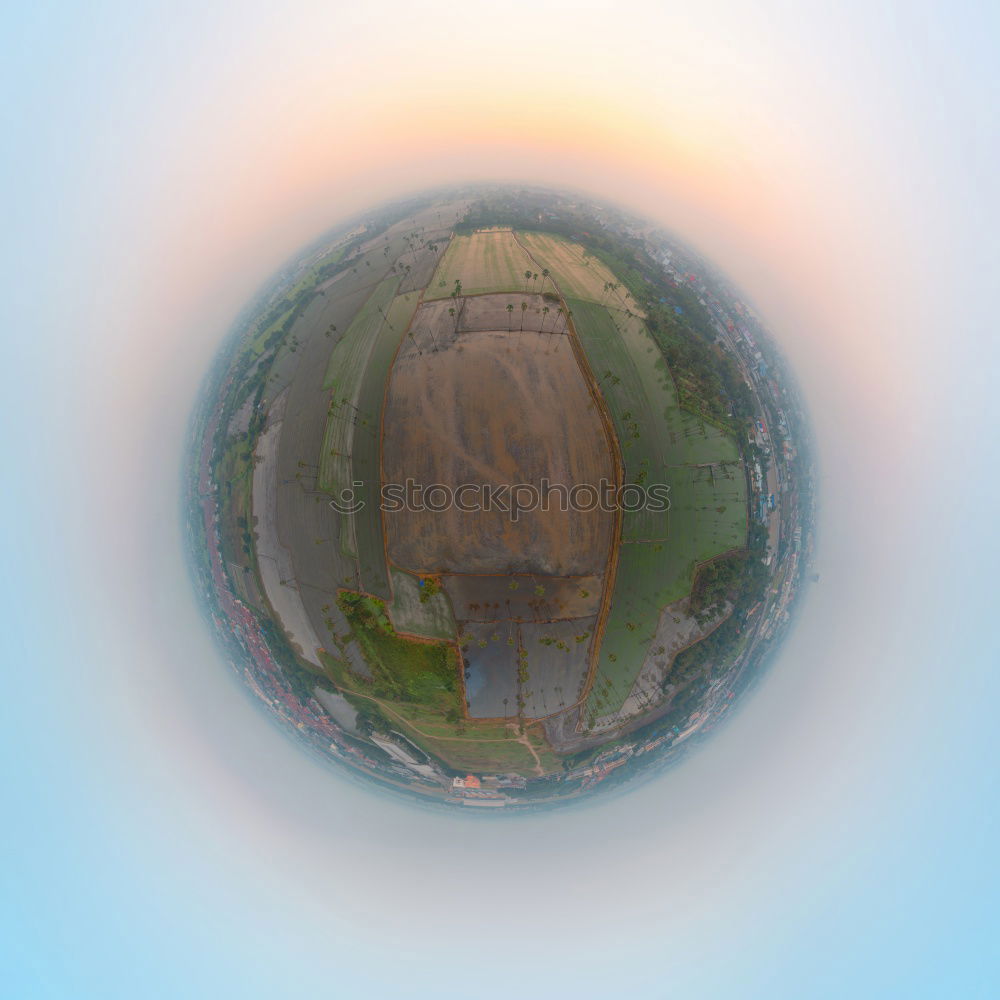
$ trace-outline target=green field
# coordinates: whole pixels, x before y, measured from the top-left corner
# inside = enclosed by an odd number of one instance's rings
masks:
[[[620,710],[641,668],[662,608],[690,593],[697,564],[746,544],[746,485],[735,442],[714,426],[681,409],[665,362],[641,320],[622,311],[579,300],[568,300],[577,332],[609,408],[622,449],[626,482],[665,483],[670,487],[670,509],[665,513],[642,511],[624,514],[621,547],[611,611],[605,628],[596,678],[586,706],[589,720]]]
[[[445,252],[423,297],[427,301],[449,297],[454,290],[456,280],[460,281],[463,295],[497,292],[524,292],[526,288],[525,272],[538,270],[516,241],[509,230],[475,232],[469,236],[454,236]],[[531,283],[527,281],[527,290],[532,291]]]
[[[338,605],[344,614],[371,670],[374,679],[372,693],[380,697],[432,707],[442,714],[451,710],[458,711],[460,704],[457,651],[453,645],[445,642],[421,641],[398,635],[387,615],[385,603],[356,592],[342,592],[338,598]]]
[[[577,333],[610,412],[621,448],[625,482],[648,485],[664,482],[670,462],[671,432],[670,413],[677,409],[676,397],[665,362],[639,319],[626,328],[626,315],[591,302],[567,298]],[[623,539],[665,539],[669,533],[670,512],[643,511],[624,514]]]

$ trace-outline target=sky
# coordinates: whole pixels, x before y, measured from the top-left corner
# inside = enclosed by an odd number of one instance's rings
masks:
[[[0,246],[8,469],[3,496],[3,790],[0,994],[15,997],[329,996],[334,997],[984,997],[997,995],[998,646],[994,621],[997,467],[995,283],[998,261],[997,11],[984,3],[654,3],[290,3],[9,3],[2,17],[4,239]],[[177,509],[185,427],[202,378],[240,308],[294,252],[352,212],[430,185],[481,179],[574,185],[666,225],[713,261],[755,304],[798,377],[812,418],[820,467],[819,578],[765,681],[726,727],[675,771],[626,795],[552,814],[496,820],[421,811],[316,765],[261,716],[224,665],[200,614],[185,568]]]

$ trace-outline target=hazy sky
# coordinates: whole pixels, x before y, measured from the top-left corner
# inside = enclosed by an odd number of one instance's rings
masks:
[[[796,3],[215,4],[9,4],[3,16],[3,336],[6,362],[5,617],[2,993],[14,997],[285,996],[478,998],[997,996],[998,803],[997,455],[995,298],[999,215],[995,48],[1000,19],[988,4]],[[483,178],[577,185],[667,224],[718,264],[757,306],[796,370],[812,413],[822,471],[820,575],[768,680],[710,745],[669,775],[624,797],[548,816],[504,819],[434,814],[379,796],[316,766],[257,713],[224,666],[197,609],[183,564],[177,509],[183,431],[201,378],[238,309],[292,252],[353,210],[433,184]]]

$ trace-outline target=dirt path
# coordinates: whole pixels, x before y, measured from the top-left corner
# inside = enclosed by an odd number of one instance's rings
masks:
[[[537,776],[544,776],[544,769],[542,766],[541,761],[535,749],[531,743],[526,730],[516,742],[520,743],[525,746],[535,761],[535,772]]]

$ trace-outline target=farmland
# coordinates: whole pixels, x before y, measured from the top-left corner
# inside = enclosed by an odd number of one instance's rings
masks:
[[[554,351],[543,334],[506,330],[462,333],[447,339],[447,330],[439,330],[431,351],[407,344],[392,370],[384,423],[394,431],[383,446],[384,482],[458,485],[537,484],[546,476],[553,483],[593,483],[612,478],[612,468],[606,439],[571,350]],[[602,572],[612,519],[605,511],[528,510],[515,522],[501,509],[480,504],[478,510],[462,511],[456,504],[442,511],[409,509],[386,513],[389,556],[393,564],[416,572],[481,574],[532,573],[561,577]],[[424,330],[424,306],[414,320],[414,329]]]
[[[625,482],[648,486],[663,482],[670,462],[668,413],[677,405],[666,367],[647,334],[645,344],[637,331],[628,341],[620,334],[625,315],[594,303],[568,299],[573,324],[614,422],[623,461]],[[668,532],[669,511],[644,510],[623,513],[623,538],[664,539]]]
[[[361,647],[373,677],[373,693],[383,697],[435,707],[445,713],[457,707],[457,655],[453,645],[445,642],[419,641],[399,635],[393,627],[382,602],[359,593],[343,592],[338,599],[338,604]]]
[[[616,712],[624,702],[642,666],[663,607],[689,594],[698,564],[746,543],[746,489],[735,443],[714,426],[681,409],[666,364],[639,318],[582,300],[568,300],[573,323],[608,404],[622,448],[626,482],[663,483],[670,487],[670,509],[662,514],[647,510],[624,514],[620,552],[611,611],[603,636],[597,672],[586,707],[589,721]]]
[[[324,654],[323,661],[327,672],[338,688],[363,715],[375,713],[389,726],[398,727],[416,746],[442,760],[448,767],[462,771],[501,771],[536,776],[540,768],[547,773],[558,769],[561,764],[541,734],[531,727],[523,731],[516,723],[488,722],[460,719],[456,698],[444,679],[429,671],[429,677],[417,681],[417,691],[429,700],[423,701],[402,698],[385,688],[378,678],[370,680],[347,668],[342,660]]]
[[[379,329],[361,381],[356,414],[358,422],[351,453],[352,478],[361,485],[355,488],[356,497],[364,501],[364,507],[353,516],[360,579],[364,589],[385,599],[389,598],[389,583],[386,562],[379,491],[380,487],[381,417],[389,372],[395,352],[408,327],[418,299],[416,292],[395,297],[387,312],[385,321]]]
[[[393,569],[391,575],[393,598],[390,614],[395,627],[400,631],[432,638],[447,639],[454,638],[457,629],[447,595],[443,590],[428,596],[417,577],[404,571]]]
[[[534,574],[522,575],[490,575],[448,574],[441,579],[458,617],[470,621],[541,621],[584,617],[597,613],[603,579],[596,575],[556,578]]]
[[[392,301],[399,279],[392,275],[378,284],[363,307],[336,344],[330,356],[323,387],[330,391],[329,412],[320,456],[318,482],[321,489],[338,494],[352,485],[351,455],[357,424],[362,379],[377,337],[384,323],[384,312]],[[356,554],[352,521],[344,521],[349,525],[342,533],[342,547],[352,555]],[[361,415],[370,434],[377,424],[377,414]]]
[[[577,244],[551,234],[530,231],[517,233],[517,239],[534,261],[533,272],[546,267],[549,271],[564,298],[600,303],[622,308],[629,304],[633,312],[642,312],[636,304],[630,301],[629,293],[620,285],[615,276],[600,259],[590,254]]]
[[[454,237],[444,254],[424,295],[426,301],[449,297],[452,293],[458,280],[461,284],[461,294],[474,295],[492,292],[522,292],[535,291],[525,279],[525,272],[537,270],[531,260],[515,240],[511,230],[495,230]]]
[[[330,390],[330,405],[319,464],[319,487],[336,495],[355,489],[365,506],[357,513],[342,515],[340,534],[342,551],[357,558],[361,582],[369,592],[388,599],[389,587],[384,558],[378,492],[380,458],[379,431],[385,387],[392,358],[416,308],[418,294],[392,295],[399,280],[391,276],[380,283],[332,352],[324,385]]]

